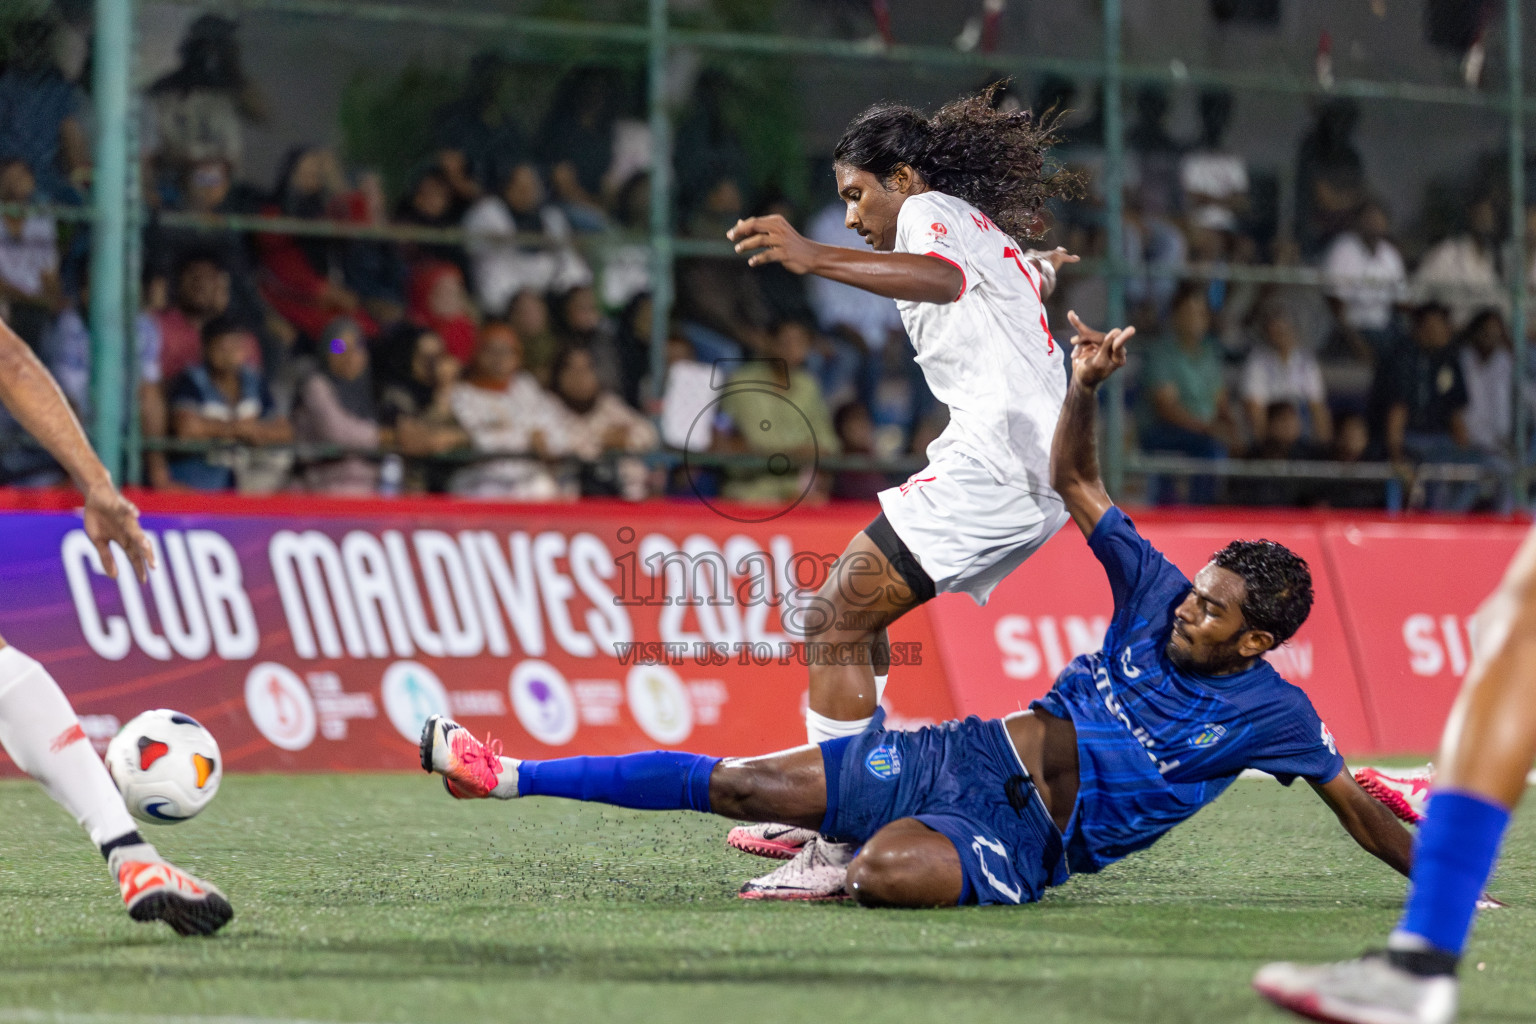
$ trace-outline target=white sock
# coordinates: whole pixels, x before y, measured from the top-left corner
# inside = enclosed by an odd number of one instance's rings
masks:
[[[877,707],[883,702],[883,696],[888,680],[888,674],[877,674],[874,678],[876,693],[876,703]]]
[[[123,864],[127,862],[150,863],[163,863],[164,859],[152,845],[146,842],[142,842],[114,848],[108,856],[108,866],[113,878],[117,878]]]
[[[502,771],[498,778],[498,783],[491,791],[490,796],[499,799],[513,799],[518,797],[518,767],[521,763],[518,759],[502,756],[500,760],[502,765]]]
[[[1390,934],[1387,946],[1388,950],[1403,952],[1427,952],[1436,948],[1427,939],[1416,934],[1399,929],[1395,929]]]
[[[855,720],[835,720],[822,715],[809,708],[806,713],[806,726],[808,742],[815,744],[842,737],[859,735],[865,731],[872,721],[873,716]]]
[[[41,664],[12,646],[0,648],[0,743],[19,768],[44,786],[49,796],[73,815],[98,846],[137,830],[106,768],[88,741],[70,704],[56,682]]]

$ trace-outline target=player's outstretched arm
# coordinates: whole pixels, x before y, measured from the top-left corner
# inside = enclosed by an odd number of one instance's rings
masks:
[[[1063,247],[1059,246],[1050,251],[1038,250],[1030,250],[1024,255],[1037,267],[1041,280],[1040,300],[1044,302],[1049,300],[1055,290],[1058,270],[1063,264],[1080,262],[1080,257],[1070,253]]]
[[[1386,806],[1369,795],[1346,769],[1325,784],[1310,783],[1321,798],[1333,811],[1346,831],[1362,848],[1404,875],[1410,873],[1413,838]]]
[[[116,563],[109,546],[115,540],[127,554],[140,581],[147,579],[147,570],[154,565],[153,549],[138,524],[138,509],[118,492],[109,473],[90,445],[78,421],[52,375],[29,348],[7,325],[0,321],[0,400],[19,422],[62,465],[85,497],[85,529],[98,551],[108,576],[116,577]]]
[[[1113,504],[1102,481],[1097,457],[1096,420],[1098,387],[1126,362],[1125,344],[1135,333],[1134,327],[1112,329],[1106,333],[1086,327],[1073,311],[1068,317],[1077,332],[1072,339],[1072,377],[1053,440],[1051,452],[1051,483],[1061,497],[1068,512],[1086,537],[1091,535],[1098,522]]]
[[[811,273],[893,299],[944,304],[957,300],[965,283],[963,272],[956,265],[938,257],[912,253],[866,251],[817,243],[799,234],[781,215],[772,215],[741,220],[726,234],[738,253],[761,249],[747,260],[754,267],[777,262],[795,274]]]

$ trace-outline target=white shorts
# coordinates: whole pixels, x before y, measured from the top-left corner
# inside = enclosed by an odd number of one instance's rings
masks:
[[[888,522],[935,584],[936,592],[967,592],[978,605],[984,605],[995,586],[1051,538],[1070,519],[1059,496],[1052,491],[1037,493],[1009,483],[999,483],[979,461],[954,450],[945,453],[902,485],[882,491],[878,496]]]

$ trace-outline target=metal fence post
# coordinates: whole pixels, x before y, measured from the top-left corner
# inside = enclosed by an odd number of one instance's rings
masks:
[[[1509,285],[1511,294],[1511,333],[1514,340],[1513,429],[1516,456],[1514,485],[1517,502],[1522,506],[1527,502],[1529,476],[1526,435],[1528,419],[1523,398],[1528,362],[1528,347],[1526,335],[1527,259],[1525,240],[1525,211],[1522,34],[1521,4],[1515,0],[1506,0],[1506,34],[1509,116],[1508,128],[1510,209],[1509,214],[1512,256]]]
[[[96,122],[90,298],[92,418],[90,436],[101,459],[109,471],[120,478],[123,466],[123,422],[126,336],[129,325],[125,267],[127,224],[129,73],[133,0],[96,0],[95,17],[93,89]]]
[[[1121,0],[1103,0],[1104,27],[1103,32],[1104,65],[1103,94],[1105,158],[1103,184],[1104,195],[1107,285],[1107,320],[1104,329],[1125,324],[1125,269],[1123,245],[1123,162],[1121,51]],[[1118,497],[1124,482],[1125,450],[1124,406],[1125,396],[1125,374],[1117,374],[1108,381],[1107,407],[1104,411],[1105,428],[1103,473],[1106,485],[1112,496]]]
[[[666,345],[673,301],[672,174],[672,147],[671,116],[667,100],[667,70],[669,53],[667,0],[650,0],[648,62],[649,123],[652,140],[650,230],[652,295],[650,370],[654,400],[661,397],[666,364]]]
[[[122,134],[126,153],[125,206],[127,217],[124,244],[124,292],[126,306],[125,367],[123,393],[125,422],[123,432],[125,443],[123,478],[125,483],[139,485],[143,483],[143,440],[140,401],[140,344],[138,318],[142,303],[142,279],[145,214],[144,190],[139,159],[141,101],[134,84],[134,72],[138,63],[138,45],[136,9],[129,10],[127,115],[123,120]]]

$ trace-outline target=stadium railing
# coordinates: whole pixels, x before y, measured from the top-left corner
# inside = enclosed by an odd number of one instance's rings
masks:
[[[1436,483],[1477,484],[1490,491],[1506,483],[1497,470],[1482,466],[1447,463],[1396,464],[1388,462],[1349,462],[1227,458],[1214,460],[1134,452],[1129,454],[1129,472],[1148,476],[1193,477],[1303,482],[1362,482],[1382,485],[1380,507],[1388,513],[1403,513],[1408,498],[1417,488]],[[356,456],[374,459],[401,458],[406,465],[455,467],[506,459],[531,459],[559,470],[576,471],[590,467],[614,467],[618,462],[639,460],[651,468],[692,473],[734,469],[767,472],[762,455],[721,452],[690,452],[667,447],[647,452],[607,453],[596,459],[542,456],[532,451],[489,451],[462,449],[430,455],[409,454],[393,449],[360,448],[311,443],[252,445],[222,441],[196,441],[172,439],[144,439],[143,450],[171,455],[194,455],[242,450],[290,454],[300,463]],[[927,461],[920,456],[883,457],[826,454],[812,461],[786,456],[778,475],[811,467],[822,473],[879,472],[899,477],[920,470]]]
[[[672,264],[680,256],[729,256],[729,245],[675,236],[670,144],[674,114],[665,100],[665,76],[668,58],[680,48],[766,57],[802,57],[1021,74],[1051,72],[1096,79],[1104,86],[1104,198],[1108,257],[1079,266],[1077,273],[1100,273],[1107,279],[1107,320],[1124,323],[1126,279],[1158,270],[1130,265],[1120,254],[1125,163],[1122,86],[1143,83],[1214,86],[1238,90],[1488,109],[1507,119],[1509,195],[1524,196],[1523,4],[1506,3],[1504,28],[1506,88],[1502,94],[1429,84],[1287,74],[1127,62],[1123,53],[1123,0],[1103,0],[1099,59],[999,53],[967,53],[940,46],[874,46],[864,42],[702,29],[678,23],[666,0],[646,0],[645,23],[587,22],[426,4],[319,0],[153,0],[154,4],[223,12],[270,11],[306,18],[419,25],[481,33],[488,40],[520,38],[589,47],[594,58],[643,52],[648,71],[653,187],[649,235],[653,276],[653,375],[662,374],[666,329],[673,301]],[[115,387],[124,374],[106,374],[107,369],[133,367],[131,318],[137,307],[139,248],[146,215],[136,177],[137,95],[133,89],[135,9],[147,6],[146,0],[97,0],[93,92],[96,105],[97,184],[92,207],[50,208],[59,219],[96,221],[116,243],[94,257],[95,292],[113,292],[119,301],[93,299],[91,317],[97,414],[92,437],[114,468],[134,479],[147,442],[139,437],[133,390]],[[1113,492],[1119,492],[1127,474],[1274,476],[1274,471],[1126,453],[1124,438],[1125,380],[1112,377],[1106,411],[1105,474]],[[209,218],[163,211],[162,224],[461,244],[463,232],[235,217]],[[1182,267],[1180,276],[1320,286],[1322,274],[1303,268],[1222,265]],[[1508,283],[1517,383],[1526,377],[1525,322],[1530,298],[1516,273]],[[1523,205],[1515,202],[1508,212],[1512,266],[1525,267]],[[1352,478],[1330,463],[1309,463],[1283,472],[1326,479]],[[1468,468],[1424,466],[1417,472],[1421,479],[1463,480]],[[1513,459],[1515,492],[1524,499],[1530,480],[1529,459]],[[1523,440],[1530,431],[1526,403],[1515,401],[1515,437]],[[1400,470],[1372,469],[1384,479]]]

